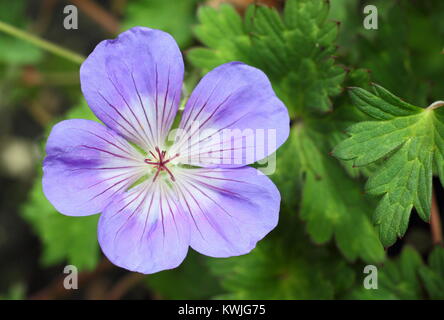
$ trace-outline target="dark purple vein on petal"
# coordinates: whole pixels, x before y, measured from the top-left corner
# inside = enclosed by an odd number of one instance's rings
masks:
[[[159,144],[159,131],[158,112],[158,73],[157,64],[155,64],[155,93],[156,91],[155,97],[155,101],[156,113],[155,111],[156,117],[156,129],[157,139],[156,144]]]
[[[111,83],[126,105],[128,109],[131,113],[138,124],[141,130],[144,133],[145,137],[147,140],[143,139],[141,140],[144,141],[148,146],[150,143],[150,141],[148,140],[148,136],[145,130],[145,129],[140,122],[138,118],[135,114],[129,103],[127,101],[124,96],[117,87],[117,86],[109,76],[108,74],[108,78]],[[143,138],[145,138],[144,137],[140,136]]]
[[[230,94],[229,96],[224,99],[221,104],[219,104],[208,118],[201,124],[199,126],[196,131],[189,135],[188,136],[188,140],[200,130],[214,115],[217,111],[231,96]],[[182,138],[177,144],[178,145],[177,149],[180,150],[184,142]],[[220,130],[205,138],[206,139],[215,134],[221,130],[223,130],[224,129],[220,129]],[[182,136],[186,136],[186,134],[188,134],[188,129],[185,134]],[[200,141],[193,144],[194,145],[197,143],[201,142],[203,139],[200,140]],[[234,122],[241,120],[239,119]],[[189,146],[188,149],[192,147],[190,146]],[[227,125],[226,129],[228,127]],[[191,129],[191,128],[192,127],[188,128]]]
[[[178,238],[182,238],[180,236],[180,233],[178,229],[174,213],[173,213],[168,197],[168,195],[166,195],[165,198],[166,201],[171,215],[172,216],[176,231],[178,235]],[[175,202],[176,209],[179,213],[181,211],[178,208],[176,203]],[[169,193],[168,189],[166,192],[167,193]],[[162,187],[163,189],[163,186]]]
[[[135,161],[135,159],[131,158],[121,155],[108,151],[107,150],[96,147],[85,145],[78,145],[81,147],[88,148],[86,149],[91,149],[106,153],[116,157],[133,161]]]
[[[195,184],[190,181],[187,181],[191,186],[202,194],[207,198],[213,202],[215,204],[223,211],[229,216],[234,219],[236,217],[234,217],[230,214],[215,200],[210,196],[208,195],[201,189]],[[240,221],[237,219],[236,219],[236,220]]]
[[[159,202],[161,218],[162,225],[163,237],[163,248],[165,245],[165,232],[164,217],[162,203],[162,194],[161,185],[159,185]]]
[[[197,205],[205,218],[208,222],[211,227],[229,244],[233,249],[234,247],[231,241],[227,238],[225,234],[221,228],[217,226],[213,220],[209,217],[207,215],[200,205],[200,204],[191,192],[187,189],[185,189]]]
[[[98,194],[88,200],[89,201],[91,201],[102,195],[111,189],[124,182],[125,182],[130,180],[127,178],[123,178],[125,179],[122,179],[115,183]]]
[[[122,176],[131,174],[131,176],[135,174],[130,172],[125,172],[114,176],[110,177],[107,178],[99,181],[90,186],[89,186],[85,189],[89,189],[93,187],[103,183],[107,181],[109,181]]]
[[[214,93],[217,88],[222,80],[222,78],[220,78],[213,88],[206,100],[203,104],[194,118],[193,121],[195,121],[202,111],[206,106],[210,100]],[[186,127],[188,124],[189,120],[194,112],[195,108],[196,105],[199,100],[199,96],[194,102],[189,114],[183,126],[182,126],[185,130],[187,133],[190,128],[187,129]]]
[[[107,104],[112,108],[113,108],[116,113],[134,130],[134,133],[131,133],[127,128],[126,131],[132,136],[138,140],[143,143],[145,142],[143,138],[142,136],[141,138],[139,131],[134,127],[132,123],[127,120],[115,106],[110,103],[99,91],[98,93]],[[107,114],[112,120],[113,118]],[[133,134],[136,133],[137,135],[137,136]],[[124,128],[126,127],[121,126]]]
[[[147,210],[145,218],[143,231],[140,238],[140,240],[141,242],[143,238],[146,230],[146,228],[150,214],[152,206],[156,192],[152,192],[151,194],[151,198],[148,209]]]
[[[85,129],[77,129],[83,131],[84,131],[90,134],[95,136],[100,139],[113,146],[123,152],[127,154],[132,157],[135,156],[127,150],[123,149],[125,148],[120,147],[114,143],[108,140],[103,137],[96,134],[95,133]],[[136,160],[138,159],[133,159]]]
[[[206,240],[203,235],[200,229],[197,224],[191,209],[188,202],[185,197],[185,196],[182,191],[178,184],[176,184],[176,191],[177,189],[180,193],[182,197],[185,202],[188,209],[190,215],[199,233],[204,241],[206,241]]]
[[[146,113],[146,109],[144,104],[137,86],[135,81],[133,73],[131,73],[132,81],[133,79],[133,84],[135,89],[140,103],[144,114],[145,119],[149,129],[151,136],[151,140],[152,146],[150,147],[154,148],[155,146],[155,139],[154,135],[150,122]]]
[[[167,98],[169,93],[170,81],[170,65],[168,68],[167,82],[167,86],[165,95],[164,100],[162,111],[160,129],[160,137],[163,137],[164,129],[165,125],[164,121],[166,104],[167,104]]]
[[[137,195],[134,199],[133,199],[126,205],[112,216],[112,218],[116,215],[121,212],[127,207],[135,201],[143,194],[144,196],[143,198],[138,205],[132,212],[128,217],[122,224],[118,230],[115,235],[114,240],[115,241],[118,235],[121,231],[122,229],[134,215],[139,209],[142,204],[143,204],[147,197],[149,188],[154,184],[152,182],[149,186],[148,183]]]

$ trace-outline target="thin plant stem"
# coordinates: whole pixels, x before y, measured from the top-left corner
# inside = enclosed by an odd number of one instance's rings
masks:
[[[441,107],[444,106],[444,101],[439,100],[439,101],[434,102],[427,107],[427,109],[433,110]]]
[[[100,25],[111,34],[118,34],[120,29],[119,21],[111,14],[93,1],[89,0],[71,0],[72,3],[81,10],[92,19]]]
[[[64,58],[73,62],[77,64],[82,64],[85,59],[86,58],[72,51],[61,47],[46,40],[40,38],[25,31],[19,29],[4,22],[0,21],[0,31],[1,31],[15,37],[33,44],[34,45],[51,53]]]
[[[122,277],[113,288],[110,289],[108,296],[104,299],[109,300],[119,300],[130,290],[139,284],[142,280],[146,279],[146,276],[142,274],[138,273],[128,273],[128,274]]]
[[[443,243],[442,228],[439,210],[436,199],[435,191],[433,188],[432,193],[432,204],[431,208],[430,227],[432,236],[432,240],[433,244],[438,245],[442,245]]]

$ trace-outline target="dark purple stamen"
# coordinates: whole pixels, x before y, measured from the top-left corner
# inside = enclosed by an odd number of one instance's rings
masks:
[[[176,158],[180,155],[176,154],[172,157],[168,159],[166,159],[166,151],[162,151],[157,147],[156,146],[155,150],[157,153],[157,155],[150,151],[149,153],[151,154],[154,159],[147,158],[143,161],[148,164],[153,165],[157,168],[153,181],[155,181],[161,171],[165,171],[169,174],[172,181],[176,181],[174,176],[170,170],[166,165],[167,163]]]

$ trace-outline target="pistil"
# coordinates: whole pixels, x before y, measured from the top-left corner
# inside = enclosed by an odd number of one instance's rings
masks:
[[[176,154],[172,157],[168,159],[166,157],[166,150],[160,151],[159,147],[156,147],[155,150],[157,153],[157,155],[155,154],[151,151],[149,152],[151,155],[153,159],[149,158],[147,158],[143,161],[146,163],[154,166],[158,169],[157,170],[153,179],[153,181],[155,181],[159,175],[161,171],[166,171],[169,175],[172,181],[175,181],[175,178],[171,171],[166,165],[168,163],[179,156],[179,154]]]

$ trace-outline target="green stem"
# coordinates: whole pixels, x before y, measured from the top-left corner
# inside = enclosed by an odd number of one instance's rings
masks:
[[[10,35],[15,37],[29,42],[47,51],[71,61],[75,63],[80,64],[85,60],[85,57],[69,50],[61,47],[50,42],[28,33],[6,23],[0,21],[0,30]]]

